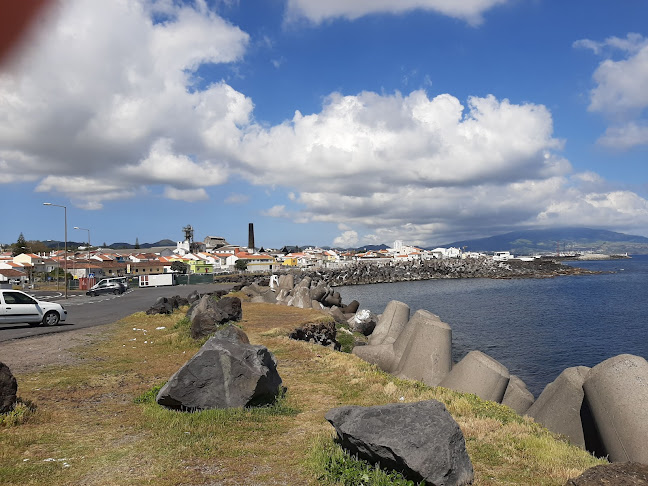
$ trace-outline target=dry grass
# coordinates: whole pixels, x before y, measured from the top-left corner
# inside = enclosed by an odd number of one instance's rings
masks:
[[[323,417],[330,408],[345,404],[369,405],[434,398],[444,402],[462,428],[476,472],[475,485],[534,484],[556,485],[600,462],[508,409],[477,398],[390,377],[351,355],[288,339],[285,334],[299,325],[327,318],[319,312],[265,304],[244,303],[242,326],[252,343],[265,345],[278,357],[278,368],[288,392],[276,407],[258,410],[212,411],[189,414],[164,410],[149,399],[135,400],[163,383],[200,348],[192,341],[181,321],[182,312],[171,316],[148,316],[140,312],[106,328],[106,338],[95,345],[76,350],[84,358],[80,365],[51,367],[37,373],[18,375],[20,397],[37,405],[36,410],[19,423],[0,426],[0,484],[100,485],[113,484],[200,485],[317,484],[317,466],[309,462],[309,453],[323,438],[332,437],[332,429]]]

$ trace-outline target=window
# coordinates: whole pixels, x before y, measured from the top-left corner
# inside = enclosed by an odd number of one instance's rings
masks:
[[[36,302],[30,297],[24,294],[17,292],[5,292],[4,294],[5,304],[35,304]]]

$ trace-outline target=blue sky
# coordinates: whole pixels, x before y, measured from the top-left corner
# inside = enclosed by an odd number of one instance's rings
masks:
[[[197,240],[213,234],[239,244],[247,243],[247,223],[254,222],[257,244],[269,247],[296,244],[355,246],[403,241],[425,247],[518,229],[569,226],[595,227],[648,236],[648,27],[648,3],[641,0],[551,2],[547,0],[328,0],[116,1],[68,0],[51,9],[32,38],[0,71],[0,180],[4,207],[13,209],[0,228],[0,243],[12,243],[22,231],[26,239],[63,239],[63,209],[41,205],[46,202],[68,206],[68,240],[84,241],[89,227],[93,244],[181,239],[183,225],[192,224]]]

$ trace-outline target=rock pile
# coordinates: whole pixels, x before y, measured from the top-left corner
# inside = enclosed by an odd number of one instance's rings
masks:
[[[319,269],[306,274],[314,278],[322,279],[332,286],[336,286],[381,283],[450,278],[545,278],[561,275],[590,274],[595,272],[566,265],[550,260],[525,261],[511,260],[504,262],[495,261],[491,258],[482,258],[452,259],[438,259],[402,262],[387,262],[383,263],[369,262],[354,263],[344,267],[332,269]]]
[[[314,344],[318,344],[325,347],[329,347],[335,350],[340,350],[341,346],[339,342],[336,339],[337,330],[334,322],[326,322],[324,323],[310,323],[299,327],[291,332],[288,337],[292,339],[306,341]]]

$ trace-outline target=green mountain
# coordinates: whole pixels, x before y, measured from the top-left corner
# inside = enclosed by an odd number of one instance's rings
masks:
[[[527,255],[540,253],[549,254],[558,252],[573,251],[577,252],[590,251],[607,254],[648,254],[648,238],[640,236],[627,234],[604,230],[585,228],[570,227],[563,228],[540,230],[522,230],[485,238],[471,240],[455,241],[440,246],[464,248],[468,251],[509,251],[516,255]]]

